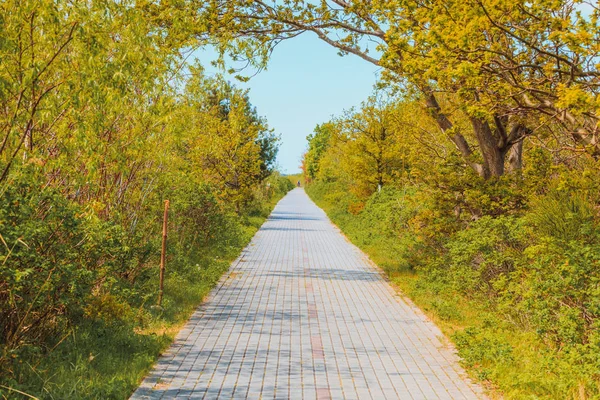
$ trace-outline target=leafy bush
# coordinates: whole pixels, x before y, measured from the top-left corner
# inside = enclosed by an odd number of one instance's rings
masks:
[[[100,220],[83,208],[65,199],[63,195],[50,188],[41,188],[30,175],[14,181],[4,191],[0,205],[0,226],[4,246],[1,255],[3,267],[0,271],[0,307],[2,358],[3,362],[25,346],[38,346],[50,342],[47,338],[55,337],[81,318],[108,311],[93,310],[94,302],[90,303],[90,298],[105,296],[105,292],[118,285],[125,275],[123,263],[135,261],[127,255],[127,243],[123,230],[118,226]],[[118,305],[119,311],[112,313],[111,318],[117,318],[126,313]]]
[[[0,200],[0,264],[4,266],[0,270],[0,384],[43,397],[68,398],[118,398],[127,396],[173,336],[164,334],[166,327],[182,323],[202,300],[257,230],[274,203],[293,186],[287,179],[278,176],[270,177],[274,191],[256,198],[256,209],[250,209],[241,217],[218,202],[210,186],[193,186],[167,193],[172,200],[169,223],[167,270],[162,309],[153,308],[157,297],[162,201],[156,204],[154,223],[154,240],[145,240],[153,232],[143,232],[146,236],[126,231],[121,225],[100,219],[95,212],[69,199],[57,190],[42,184],[42,175],[22,171],[5,187]],[[0,388],[0,395],[14,395]]]
[[[489,214],[467,219],[454,214],[449,199],[439,202],[434,188],[395,189],[389,186],[365,200],[363,209],[355,216],[347,207],[355,200],[339,182],[325,182],[317,180],[306,190],[355,243],[361,247],[403,287],[424,310],[429,311],[452,337],[466,365],[478,379],[492,381],[509,399],[535,395],[544,398],[565,398],[583,393],[592,397],[600,394],[600,232],[594,201],[581,190],[548,188],[518,212],[492,212],[495,208],[485,208]],[[488,190],[481,186],[477,191],[480,195]],[[471,206],[478,201],[473,196]]]
[[[447,274],[451,277],[454,287],[464,294],[476,295],[496,296],[522,256],[523,247],[524,227],[522,219],[510,216],[493,218],[488,216],[484,216],[471,224],[465,229],[456,233],[446,244],[447,253],[436,264],[443,263],[437,268],[447,268]]]
[[[578,192],[564,191],[552,191],[545,196],[536,198],[532,203],[532,210],[528,215],[528,219],[535,228],[537,236],[552,238],[563,241],[581,240],[589,241],[595,233],[595,218],[597,214],[593,204],[582,194]]]

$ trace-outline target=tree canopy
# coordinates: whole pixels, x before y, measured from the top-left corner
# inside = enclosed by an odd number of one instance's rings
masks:
[[[598,7],[584,1],[445,1],[351,1],[323,0],[316,2],[296,0],[281,2],[247,1],[217,2],[212,5],[221,11],[212,11],[212,32],[222,46],[222,51],[230,50],[236,59],[245,58],[259,65],[266,62],[273,48],[282,41],[309,31],[344,54],[353,54],[382,67],[386,80],[419,97],[442,131],[454,144],[467,164],[482,177],[501,176],[507,171],[517,171],[521,168],[523,140],[528,136],[559,141],[563,146],[598,154],[597,109],[598,65]],[[470,121],[465,127],[456,121],[464,116]]]
[[[13,396],[12,387],[65,399],[85,390],[89,399],[123,397],[146,366],[133,359],[146,356],[164,339],[138,333],[150,324],[173,325],[185,312],[185,302],[198,302],[222,271],[219,263],[239,251],[270,205],[272,197],[284,194],[292,185],[274,171],[279,139],[250,102],[249,93],[220,77],[207,78],[201,66],[188,60],[194,47],[208,39],[208,19],[198,18],[197,9],[139,1],[67,2],[58,0],[6,1],[0,2],[0,303],[0,397]],[[171,206],[165,312],[157,316],[150,307],[155,297],[163,201],[169,199]],[[83,344],[75,340],[81,336],[98,340],[88,345],[95,349],[118,336],[129,349],[143,343],[138,357],[118,348],[104,353],[101,364],[111,373],[91,383],[101,367],[88,363]],[[111,359],[117,352],[129,355],[115,374]],[[48,370],[60,351],[66,352],[57,371]],[[78,369],[78,378],[60,382],[72,368]],[[186,300],[169,287],[176,287],[186,293]],[[123,371],[133,365],[134,371],[127,379]],[[194,26],[198,34],[192,37],[186,27]],[[273,189],[265,191],[267,180]]]

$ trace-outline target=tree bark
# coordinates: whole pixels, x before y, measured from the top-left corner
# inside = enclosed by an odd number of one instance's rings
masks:
[[[489,173],[485,166],[474,162],[470,160],[472,157],[472,150],[463,135],[458,132],[452,132],[448,135],[465,160],[478,175],[485,179],[489,178]],[[425,103],[431,115],[436,121],[442,132],[447,133],[453,128],[453,124],[443,112],[435,96],[432,92],[423,92],[425,96]]]
[[[520,140],[520,141],[512,145],[508,153],[508,173],[518,173],[521,171],[522,167],[523,142],[524,140]]]
[[[501,177],[504,173],[504,167],[505,151],[498,146],[499,142],[488,122],[476,117],[471,117],[470,120],[478,142],[484,161],[484,169],[487,170],[487,175],[483,178],[496,177]]]

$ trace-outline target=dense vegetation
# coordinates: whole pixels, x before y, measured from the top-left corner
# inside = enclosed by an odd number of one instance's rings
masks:
[[[260,0],[72,2],[57,0],[0,1],[0,216],[0,394],[14,398],[17,390],[49,398],[116,398],[126,396],[180,322],[207,291],[256,228],[272,201],[290,188],[290,181],[272,173],[278,141],[251,105],[247,94],[220,78],[205,77],[201,66],[189,61],[194,49],[210,42],[224,57],[262,68],[278,43],[308,31],[345,54],[353,54],[382,68],[382,90],[361,107],[316,127],[303,165],[310,192],[359,245],[363,246],[396,280],[452,334],[467,364],[509,397],[591,398],[600,396],[600,252],[599,99],[600,10],[598,3],[581,0],[338,0],[265,2]],[[162,309],[154,308],[162,206],[166,198],[172,201],[166,298]]]
[[[600,327],[599,168],[600,8],[597,1],[539,0],[337,0],[272,2],[239,0],[220,3],[225,11],[214,15],[214,35],[220,39],[222,50],[244,55],[262,67],[278,43],[309,31],[344,55],[355,55],[383,69],[378,93],[359,108],[318,126],[310,139],[304,167],[311,194],[354,240],[372,254],[400,284],[452,331],[466,363],[510,397],[600,398]]]
[[[134,2],[90,2],[4,1],[0,3],[0,105],[0,398],[20,398],[21,392],[41,398],[126,398],[187,318],[262,223],[275,201],[293,186],[273,170],[279,140],[249,102],[248,94],[219,78],[207,78],[199,65],[185,63],[184,42],[161,28],[142,8],[133,7]],[[156,308],[163,202],[170,199],[167,269],[163,306]]]
[[[371,99],[362,107],[317,127],[309,138],[309,149],[304,159],[305,175],[312,181],[307,188],[310,195],[358,246],[366,250],[400,288],[431,314],[455,342],[464,361],[474,375],[510,398],[597,398],[600,394],[600,218],[597,211],[600,200],[600,165],[593,156],[542,146],[530,139],[524,142],[523,168],[519,173],[485,181],[464,166],[455,150],[414,102],[400,100],[383,103]]]

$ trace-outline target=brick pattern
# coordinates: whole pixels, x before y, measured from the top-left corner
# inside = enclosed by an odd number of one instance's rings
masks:
[[[131,399],[167,399],[178,398],[211,399],[247,398],[256,399],[471,399],[484,398],[481,388],[469,382],[458,364],[453,349],[441,341],[442,333],[416,307],[395,292],[362,252],[348,241],[301,189],[294,189],[278,204],[270,217],[213,291],[208,301],[197,310],[166,354],[161,357],[151,373],[133,395]]]

